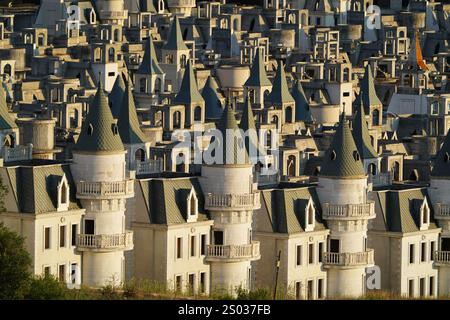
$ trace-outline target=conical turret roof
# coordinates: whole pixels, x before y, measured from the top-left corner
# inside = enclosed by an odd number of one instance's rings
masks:
[[[258,136],[251,103],[249,97],[247,97],[244,108],[241,120],[239,124],[240,129],[246,134],[245,141],[245,146],[248,153],[252,156],[257,156],[256,152],[263,151],[259,149]]]
[[[378,156],[371,143],[370,135],[368,130],[363,104],[361,100],[354,116],[353,127],[353,134],[354,140],[362,159],[377,158]]]
[[[115,152],[124,151],[124,147],[120,137],[116,121],[113,117],[101,83],[99,83],[97,91],[89,111],[83,124],[80,135],[76,144],[73,150],[88,152]]]
[[[183,39],[180,26],[178,17],[176,15],[173,20],[168,39],[166,43],[163,47],[163,49],[176,51],[177,50],[188,50],[188,49]]]
[[[125,94],[122,101],[122,106],[120,114],[118,120],[118,124],[119,132],[121,139],[124,144],[136,144],[145,143],[147,139],[144,133],[141,131],[135,105],[133,96],[130,85],[128,82]]]
[[[347,120],[345,120],[345,114],[343,113],[330,147],[327,151],[324,157],[320,176],[342,178],[361,178],[365,176],[363,165],[357,148],[354,140]]]
[[[296,109],[295,110],[296,121],[313,121],[308,101],[305,94],[302,86],[300,81],[296,80],[292,89],[292,90],[291,94],[295,101]]]
[[[191,60],[189,60],[186,67],[180,89],[177,95],[174,100],[174,103],[187,104],[199,102],[204,102],[204,100],[198,89],[197,82],[194,75],[193,68]]]
[[[271,104],[280,105],[286,103],[291,103],[296,102],[292,96],[289,91],[287,83],[286,76],[283,63],[280,61],[274,81],[273,86],[271,93],[267,96],[266,101]]]
[[[122,104],[123,97],[125,93],[126,88],[121,74],[119,74],[116,78],[115,82],[111,91],[108,97],[111,105],[111,111],[113,115],[113,117],[117,119],[119,115]]]
[[[250,72],[250,76],[246,81],[244,85],[245,86],[257,87],[266,86],[272,86],[272,84],[268,78],[267,77],[266,71],[264,65],[262,54],[261,50],[258,48],[256,52],[255,56]]]
[[[376,93],[374,81],[373,76],[370,65],[368,64],[365,69],[365,73],[363,78],[361,81],[361,85],[359,99],[363,99],[363,102],[366,114],[370,113],[370,106],[378,105],[382,105],[382,104],[378,97]]]
[[[217,91],[217,86],[213,77],[209,76],[201,93],[201,95],[205,102],[205,117],[209,119],[217,119],[221,117],[223,111],[223,107]]]
[[[145,46],[145,50],[143,60],[136,73],[139,74],[146,74],[150,75],[157,74],[164,74],[163,70],[161,69],[157,60],[157,58],[153,42],[150,36],[149,36],[146,42]]]

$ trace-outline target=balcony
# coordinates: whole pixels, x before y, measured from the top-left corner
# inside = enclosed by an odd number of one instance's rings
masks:
[[[369,249],[363,252],[349,253],[342,253],[324,252],[322,258],[323,263],[324,267],[342,267],[346,268],[359,267],[369,266],[374,264],[374,249]]]
[[[136,164],[136,174],[139,175],[151,174],[155,174],[163,172],[163,163],[162,159],[148,159],[150,160],[142,161],[137,161]]]
[[[434,256],[434,260],[436,265],[441,266],[450,266],[450,251],[435,251]]]
[[[242,209],[247,210],[256,209],[260,208],[260,197],[259,193],[243,194],[223,194],[225,195],[217,194],[210,194],[210,193],[206,195],[205,202],[205,209],[210,210],[231,210]]]
[[[133,249],[133,231],[126,231],[125,233],[119,234],[107,235],[103,234],[99,235],[85,234],[81,234],[77,235],[76,242],[77,250],[82,251],[87,251],[106,252],[118,250],[129,250]]]
[[[260,241],[254,241],[250,244],[242,245],[207,245],[206,261],[222,261],[226,260],[229,262],[234,262],[248,260],[256,260],[260,259]]]
[[[33,159],[32,158],[33,145],[31,144],[27,144],[29,145],[20,145],[13,147],[15,148],[6,147],[6,146],[3,148],[2,157],[3,158],[5,163],[7,162],[20,161]]]
[[[77,183],[77,198],[82,199],[101,199],[128,198],[134,195],[134,180],[126,180],[124,181],[100,182],[91,182],[81,181]]]
[[[374,201],[369,201],[364,204],[355,204],[337,205],[333,204],[325,203],[323,209],[323,219],[340,219],[344,220],[359,219],[370,219],[375,217]]]
[[[370,184],[371,182],[374,187],[382,186],[386,186],[391,184],[392,182],[392,174],[389,172],[385,173],[381,173],[381,172],[376,175],[371,175],[370,173],[368,177],[368,181]]]
[[[450,206],[449,204],[437,203],[435,207],[435,218],[438,219],[450,219]]]

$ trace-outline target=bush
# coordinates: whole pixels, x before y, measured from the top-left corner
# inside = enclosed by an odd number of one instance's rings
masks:
[[[46,276],[33,278],[30,283],[29,291],[25,297],[26,299],[37,300],[57,300],[66,299],[68,295],[68,290],[65,284],[59,281],[50,275],[44,275]]]
[[[238,288],[236,292],[237,292],[237,300],[272,300],[272,296],[268,289],[263,288],[259,288],[255,290],[251,291],[246,290],[241,288]]]

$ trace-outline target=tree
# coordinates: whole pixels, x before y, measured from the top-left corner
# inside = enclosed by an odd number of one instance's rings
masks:
[[[21,236],[5,227],[3,223],[0,223],[0,299],[18,299],[23,298],[28,288],[30,277],[31,258],[24,246],[24,240]]]
[[[51,275],[45,275],[45,276],[33,278],[31,282],[29,290],[25,297],[26,299],[39,300],[54,300],[65,299],[67,296],[67,288],[65,284],[59,281]]]

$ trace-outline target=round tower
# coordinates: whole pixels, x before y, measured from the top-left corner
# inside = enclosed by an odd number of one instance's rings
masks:
[[[450,188],[450,131],[446,136],[443,144],[436,156],[430,178],[429,195],[434,211],[434,217],[438,225],[442,230],[440,243],[434,254],[435,265],[439,267],[439,278],[438,295],[444,295],[450,293],[450,195],[448,191]]]
[[[172,14],[175,14],[183,16],[191,16],[191,14],[192,8],[196,7],[196,1],[194,0],[167,0],[167,4],[169,9]]]
[[[127,179],[125,167],[125,149],[120,138],[118,127],[111,113],[106,97],[100,83],[99,88],[85,120],[78,140],[73,151],[73,162],[70,167],[76,184],[77,197],[86,210],[81,231],[76,240],[77,250],[83,251],[83,262],[82,271],[84,284],[95,286],[102,286],[106,284],[120,284],[124,279],[125,270],[124,251],[133,249],[133,233],[125,229],[125,199],[134,196],[134,188],[132,180]]]
[[[227,105],[219,122],[219,128],[223,138],[216,137],[219,141],[219,147],[215,149],[216,157],[214,163],[202,166],[202,172],[200,181],[205,198],[205,206],[214,222],[213,229],[212,244],[208,246],[206,259],[211,265],[211,292],[222,290],[234,295],[239,287],[248,291],[251,287],[251,261],[260,259],[259,242],[252,241],[252,222],[253,210],[258,209],[260,205],[259,194],[253,182],[252,165],[249,160],[237,124],[234,111]],[[210,147],[216,145],[212,143]]]
[[[124,0],[96,0],[95,5],[99,14],[100,21],[104,24],[117,25],[123,26],[125,21],[128,17],[128,10],[125,10]]]
[[[348,123],[343,114],[329,150],[325,153],[321,172],[319,176],[317,190],[322,209],[322,216],[330,230],[328,248],[323,255],[323,266],[328,269],[328,293],[329,297],[344,296],[362,296],[365,292],[365,269],[374,264],[374,250],[367,248],[367,230],[368,220],[375,217],[373,202],[367,200],[367,191],[368,187],[366,175]]]

